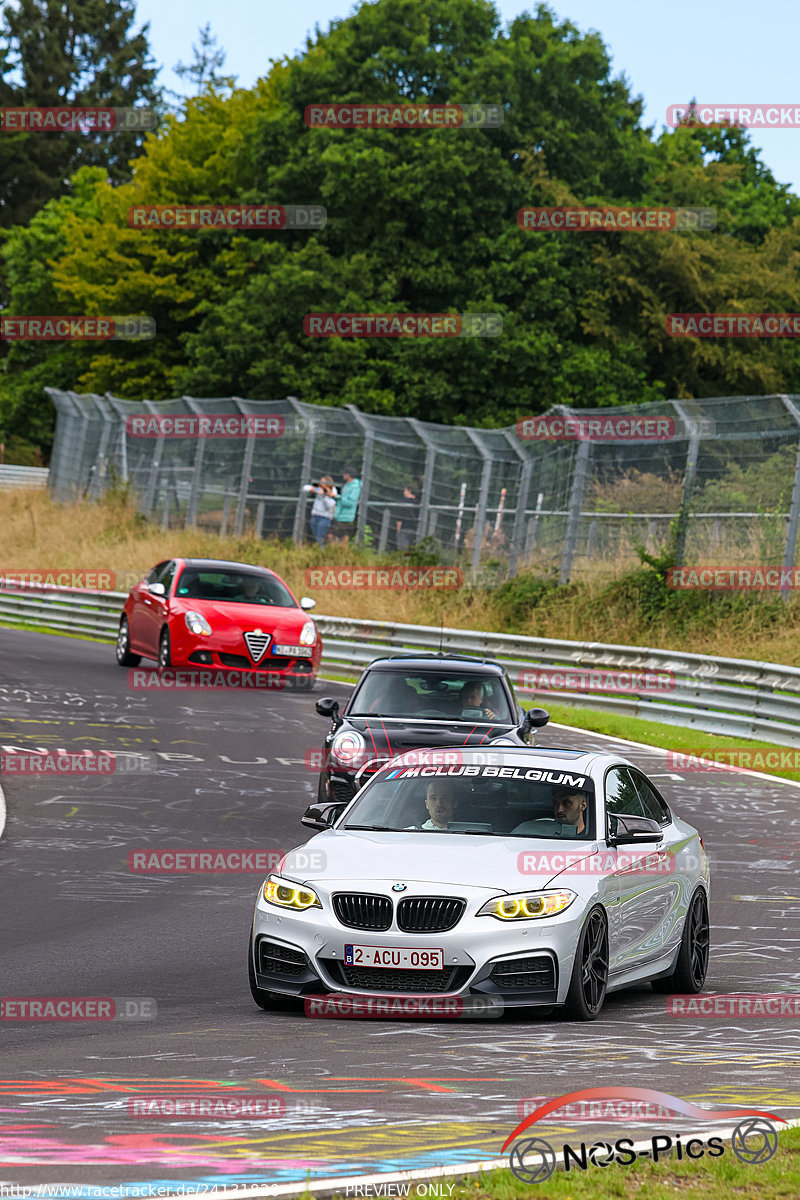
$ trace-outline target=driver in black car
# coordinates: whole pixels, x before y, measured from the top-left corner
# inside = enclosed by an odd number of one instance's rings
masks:
[[[468,710],[480,710],[484,718],[490,720],[497,720],[497,714],[485,701],[486,688],[482,682],[476,681],[468,682],[464,684],[458,699],[461,716]]]

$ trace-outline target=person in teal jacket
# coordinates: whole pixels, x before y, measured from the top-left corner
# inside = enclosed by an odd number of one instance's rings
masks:
[[[362,483],[351,466],[343,469],[344,483],[334,511],[334,516],[331,529],[333,536],[347,544],[352,533],[362,487]]]

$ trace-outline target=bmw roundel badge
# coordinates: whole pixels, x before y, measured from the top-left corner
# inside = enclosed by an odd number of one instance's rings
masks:
[[[396,892],[401,892],[406,890],[407,886],[403,883],[398,883],[392,884],[392,890]]]

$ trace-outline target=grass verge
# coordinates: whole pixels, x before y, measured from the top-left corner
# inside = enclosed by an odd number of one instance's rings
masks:
[[[800,767],[782,767],[779,763],[789,761],[800,763],[800,751],[755,740],[743,741],[651,721],[577,707],[536,701],[549,711],[553,722],[697,756],[712,757],[723,766],[730,764],[793,780],[800,781]],[[537,740],[543,745],[546,741],[546,727]],[[531,707],[534,702],[523,700],[523,707]],[[679,774],[682,768],[675,767]]]
[[[671,1158],[655,1164],[641,1161],[632,1166],[589,1167],[586,1171],[556,1171],[549,1180],[538,1184],[526,1184],[516,1178],[510,1170],[497,1170],[470,1177],[440,1177],[427,1184],[412,1183],[407,1194],[410,1200],[433,1195],[455,1200],[624,1200],[672,1200],[679,1196],[690,1196],[695,1200],[730,1200],[733,1196],[746,1200],[794,1200],[800,1193],[800,1128],[779,1131],[777,1152],[772,1159],[761,1165],[752,1166],[741,1162],[732,1153],[729,1139],[724,1139],[725,1151],[722,1156],[689,1162]],[[334,1193],[334,1200],[348,1200],[344,1192]],[[310,1192],[299,1190],[298,1196],[311,1200]],[[569,1143],[575,1148],[582,1138],[574,1136]],[[556,1153],[560,1152],[561,1140],[552,1141]],[[584,1134],[586,1143],[595,1141],[591,1134]]]

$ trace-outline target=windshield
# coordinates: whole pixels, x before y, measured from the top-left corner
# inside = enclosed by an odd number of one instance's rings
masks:
[[[208,569],[185,567],[179,579],[175,597],[191,600],[254,604],[293,608],[297,607],[291,595],[281,581],[273,576],[259,573],[224,569]]]
[[[506,837],[552,838],[589,841],[594,838],[594,791],[591,779],[579,773],[538,767],[471,764],[447,767],[416,767],[390,768],[366,786],[339,828],[376,828],[394,831],[413,830],[454,834],[478,833]]]
[[[493,677],[437,672],[413,672],[373,670],[367,673],[354,696],[347,715],[358,716],[378,715],[382,716],[513,724],[514,717],[500,679]]]

